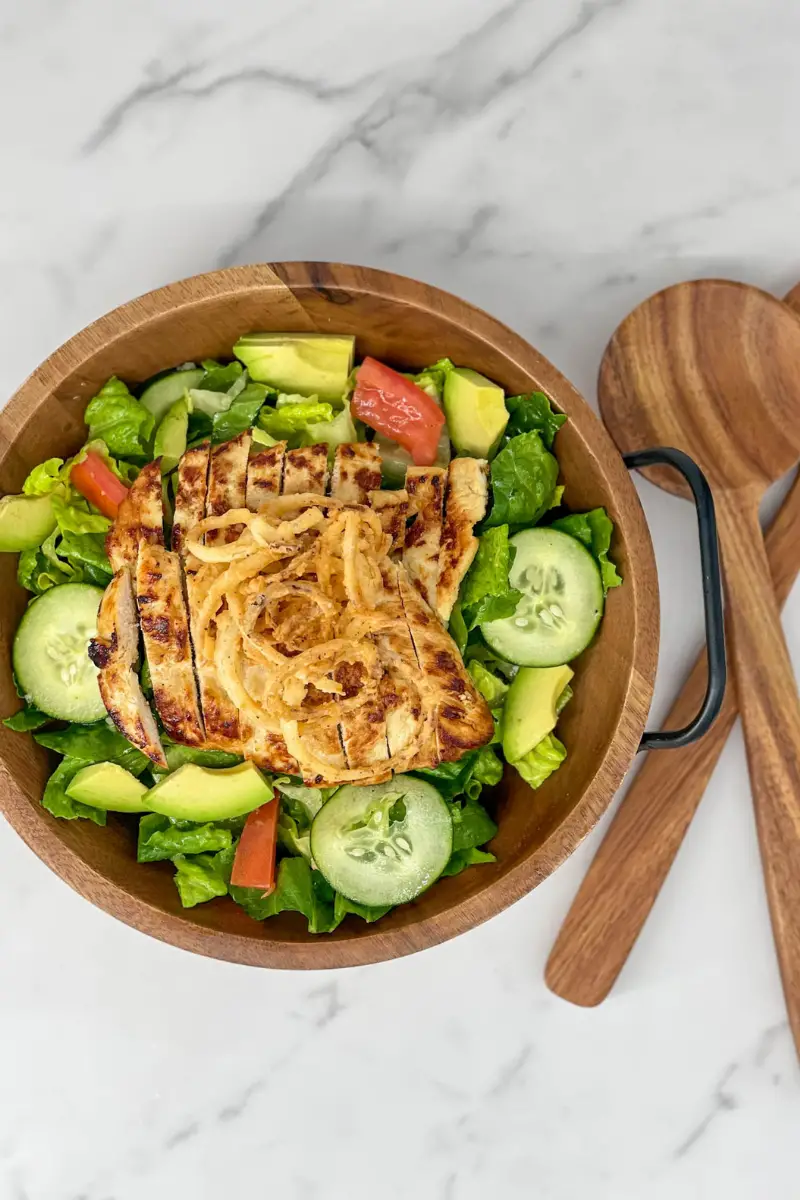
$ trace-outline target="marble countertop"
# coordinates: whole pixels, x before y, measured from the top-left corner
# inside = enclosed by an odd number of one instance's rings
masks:
[[[591,398],[603,344],[625,312],[660,285],[699,274],[740,277],[781,293],[800,279],[798,140],[800,6],[790,0],[371,0],[246,0],[113,4],[98,0],[0,2],[0,329],[0,395],[7,395],[59,342],[114,305],[162,283],[224,264],[295,257],[365,262],[430,280],[484,307],[526,335]],[[126,1200],[282,1194],[289,1200],[529,1200],[794,1199],[797,1195],[798,1078],[772,947],[739,731],[733,736],[659,903],[611,999],[596,1011],[576,1010],[548,993],[541,977],[549,948],[603,827],[535,893],[475,932],[410,959],[330,975],[266,973],[195,958],[127,929],[71,893],[0,822],[0,1200]],[[700,587],[690,507],[640,484],[659,559],[663,597],[662,663],[653,721],[663,713],[701,639]],[[800,598],[795,592],[784,621],[795,662],[800,662]]]

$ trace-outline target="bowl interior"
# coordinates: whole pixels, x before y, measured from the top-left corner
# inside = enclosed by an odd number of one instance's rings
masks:
[[[575,694],[560,723],[569,758],[535,794],[510,770],[492,798],[501,828],[492,846],[498,862],[442,881],[415,903],[399,909],[374,927],[350,917],[333,936],[309,936],[301,918],[286,914],[257,925],[230,901],[216,901],[188,911],[181,909],[169,864],[138,866],[135,861],[135,823],[113,815],[104,830],[84,821],[55,821],[38,803],[52,763],[32,739],[0,728],[0,759],[5,775],[1,804],[13,825],[40,856],[78,890],[123,920],[189,949],[261,965],[318,967],[379,960],[423,947],[478,923],[535,886],[573,849],[607,805],[636,750],[650,702],[657,644],[658,608],[652,549],[634,487],[601,425],[567,381],[521,339],[484,314],[436,289],[377,271],[326,264],[277,264],[223,271],[170,286],[116,310],[62,347],[24,384],[0,418],[0,490],[14,493],[36,462],[76,451],[85,436],[82,415],[87,401],[111,374],[132,382],[187,360],[227,356],[238,336],[259,329],[355,333],[359,355],[370,354],[401,368],[421,367],[446,355],[495,379],[511,394],[540,387],[569,418],[556,442],[567,506],[577,511],[605,504],[616,525],[614,553],[626,584],[610,594],[599,639],[577,662]],[[0,713],[11,713],[18,703],[10,670],[10,645],[27,596],[15,583],[15,556],[0,554],[0,645]]]

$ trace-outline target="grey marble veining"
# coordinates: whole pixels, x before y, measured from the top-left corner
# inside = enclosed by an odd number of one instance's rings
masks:
[[[0,328],[0,395],[6,396],[54,346],[115,304],[169,280],[230,263],[298,257],[363,262],[419,276],[477,303],[525,334],[593,400],[594,376],[605,341],[626,311],[660,285],[702,273],[740,277],[781,293],[800,279],[798,146],[800,7],[790,0],[403,0],[283,0],[114,5],[95,0],[0,0]],[[0,1200],[129,1200],[276,1194],[295,1200],[481,1200],[493,1193],[507,1200],[701,1200],[795,1200],[797,1185],[798,1076],[774,962],[739,733],[733,736],[671,877],[612,999],[597,1011],[575,1011],[545,991],[542,964],[599,835],[532,895],[484,927],[415,958],[333,975],[267,974],[194,958],[140,936],[90,907],[53,878],[4,824],[0,834]],[[690,509],[643,484],[641,491],[657,548],[663,597],[662,666],[652,720],[662,715],[701,638],[699,574]],[[800,662],[800,607],[793,596],[784,618],[792,656]]]

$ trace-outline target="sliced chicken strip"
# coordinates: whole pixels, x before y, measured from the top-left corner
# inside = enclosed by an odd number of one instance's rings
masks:
[[[181,553],[187,533],[205,517],[205,510],[210,453],[210,448],[207,443],[185,451],[178,464],[176,498],[172,532],[172,549]]]
[[[391,554],[402,554],[405,546],[406,527],[409,510],[409,496],[405,488],[394,491],[375,490],[369,493],[368,504],[378,515],[384,532],[390,535],[392,539]]]
[[[289,451],[285,457],[282,494],[298,494],[306,492],[325,494],[328,475],[328,445],[324,443]]]
[[[136,574],[136,598],[142,635],[153,687],[155,704],[165,730],[173,740],[185,745],[201,746],[205,739],[192,660],[188,617],[184,600],[179,556],[161,547],[142,542],[139,551]]]
[[[439,559],[440,565],[435,608],[445,626],[450,618],[462,581],[477,554],[479,539],[473,535],[473,526],[485,516],[488,498],[488,462],[470,457],[455,458],[449,465],[444,520]]]
[[[92,639],[89,646],[89,656],[99,671],[98,682],[102,698],[111,720],[122,735],[161,768],[166,769],[167,764],[154,717],[144,696],[136,672],[139,661],[139,634],[130,567],[119,569],[106,589],[99,609],[97,637]]]
[[[411,512],[416,514],[406,533],[403,561],[409,576],[419,592],[431,607],[435,609],[439,567],[439,557],[442,529],[443,503],[446,469],[433,467],[409,467],[406,476],[406,484]]]
[[[338,446],[335,453],[334,464],[332,473],[330,493],[345,503],[366,504],[368,495],[381,487],[381,458],[379,448],[372,443],[352,443]]]
[[[434,613],[424,601],[401,568],[398,572],[399,590],[425,689],[436,709],[436,732],[439,761],[457,761],[468,751],[488,743],[494,732],[494,723],[487,705],[475,688],[455,644]]]
[[[142,468],[127,495],[120,504],[118,514],[106,537],[105,547],[114,574],[126,565],[134,569],[141,540],[154,544],[164,544],[163,525],[163,507],[160,458]]]
[[[366,701],[355,710],[341,714],[340,735],[348,769],[374,766],[379,772],[379,764],[387,759],[389,754],[386,732],[386,723],[382,703],[378,698]],[[378,448],[364,442],[337,446],[331,481],[331,495],[348,504],[365,504],[370,494],[381,486],[381,460]],[[341,697],[347,700],[360,692],[364,682],[363,665],[344,662],[333,672],[333,679],[343,687]],[[371,782],[378,782],[392,775],[388,770]]]
[[[251,435],[248,430],[236,438],[213,448],[210,458],[205,516],[220,516],[232,509],[245,508],[248,465]],[[207,544],[227,543],[236,540],[243,528],[237,525],[210,532],[206,537]]]
[[[286,450],[286,442],[277,442],[275,445],[259,450],[251,455],[248,462],[246,486],[246,507],[254,512],[258,512],[263,502],[271,497],[280,494],[283,477],[283,469]]]
[[[392,757],[408,754],[408,763],[401,763],[401,769],[434,767],[438,761],[435,714],[435,708],[431,703],[426,707],[426,692],[420,674],[415,651],[400,594],[399,575],[407,579],[403,566],[392,564],[384,573],[385,591],[380,610],[390,624],[389,629],[374,636],[379,656],[385,672],[379,690],[385,718],[389,751]]]

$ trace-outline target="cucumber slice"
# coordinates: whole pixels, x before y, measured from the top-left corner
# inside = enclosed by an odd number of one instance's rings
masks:
[[[201,367],[171,372],[157,379],[145,389],[140,398],[140,403],[153,414],[157,422],[162,419],[174,403],[183,397],[186,389],[197,388],[206,373]]]
[[[104,591],[86,584],[64,584],[48,590],[28,607],[17,630],[12,651],[14,673],[20,689],[35,706],[52,717],[72,722],[89,723],[100,720],[106,713],[97,682],[98,672],[88,657],[88,642],[97,633],[97,613]]]
[[[520,666],[550,667],[564,664],[578,656],[591,643],[603,614],[604,596],[600,570],[593,556],[579,541],[569,535],[550,528],[537,528],[522,531],[509,540],[517,553],[509,575],[510,586],[524,593],[512,617],[481,624],[481,633],[492,650],[501,657]]]
[[[453,835],[452,820],[446,804],[436,789],[428,783],[410,776],[399,776],[383,784],[368,786],[344,786],[322,806],[311,827],[311,853],[315,863],[331,887],[354,902],[371,906],[397,905],[412,900],[426,889],[440,876],[451,856]]]

